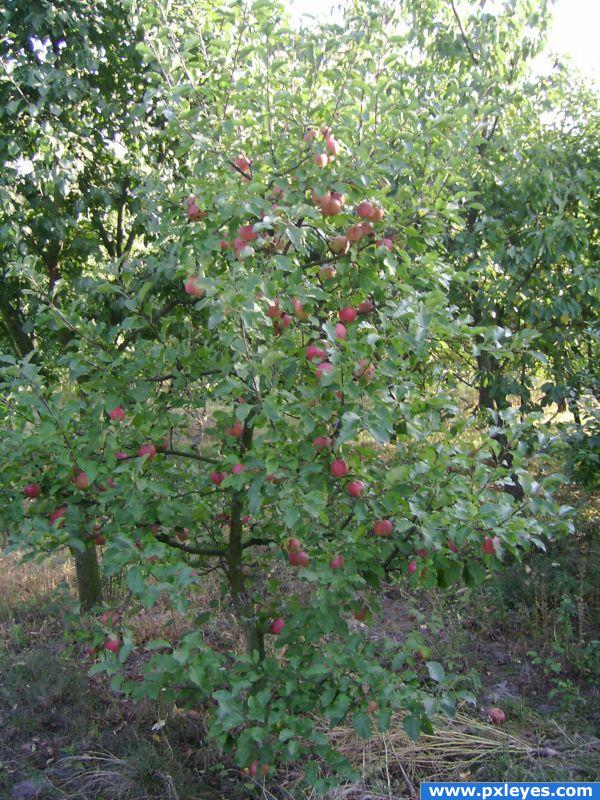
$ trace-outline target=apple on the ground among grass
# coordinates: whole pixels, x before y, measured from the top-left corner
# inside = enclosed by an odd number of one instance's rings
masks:
[[[501,708],[497,707],[493,707],[489,709],[487,717],[489,722],[493,724],[501,724],[505,722],[506,718],[506,714]]]

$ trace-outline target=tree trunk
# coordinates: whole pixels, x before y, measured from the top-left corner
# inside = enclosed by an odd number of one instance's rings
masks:
[[[33,350],[34,346],[32,339],[23,329],[23,322],[18,310],[14,308],[6,296],[6,292],[0,292],[0,321],[4,330],[12,345],[13,351],[18,357],[23,358]]]
[[[245,579],[243,571],[243,511],[244,493],[233,491],[231,505],[231,517],[227,572],[230,590],[235,616],[244,636],[247,651],[251,655],[257,652],[259,660],[263,661],[265,654],[264,633],[257,621],[253,603],[246,590]],[[242,438],[241,445],[242,453],[246,452],[251,446],[253,430],[249,425],[247,419]]]
[[[84,551],[74,551],[77,585],[81,609],[87,612],[100,603],[102,597],[101,580],[96,548],[95,544],[89,544]]]

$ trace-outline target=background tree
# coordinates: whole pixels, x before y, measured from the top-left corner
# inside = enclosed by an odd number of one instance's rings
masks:
[[[531,333],[521,329],[508,336],[495,319],[477,318],[448,295],[460,281],[472,293],[473,278],[455,250],[485,194],[469,172],[494,127],[495,86],[509,102],[508,67],[478,85],[461,61],[463,49],[476,62],[481,51],[533,53],[522,33],[534,21],[519,4],[514,18],[483,15],[476,45],[446,4],[367,4],[349,8],[344,24],[294,32],[277,3],[181,3],[127,3],[130,29],[146,33],[136,46],[146,83],[141,108],[153,108],[157,151],[170,154],[150,171],[144,139],[135,141],[145,179],[130,190],[144,224],[144,237],[107,259],[100,244],[36,320],[41,329],[68,331],[50,361],[5,354],[2,393],[6,428],[0,469],[10,500],[2,514],[14,545],[37,556],[66,546],[83,553],[99,543],[106,575],[124,574],[133,607],[104,615],[94,640],[96,671],[109,671],[113,687],[185,704],[203,701],[212,709],[212,735],[245,766],[264,766],[310,754],[305,776],[320,790],[319,765],[338,772],[348,768],[308,716],[315,711],[333,726],[350,716],[361,737],[388,726],[393,708],[402,708],[410,735],[429,729],[432,713],[452,712],[461,681],[428,658],[418,634],[400,643],[374,643],[357,622],[369,621],[383,583],[397,573],[424,587],[476,582],[507,560],[569,529],[568,510],[552,500],[561,477],[529,474],[527,456],[533,450],[542,469],[551,438],[535,416],[501,406],[493,428],[459,403],[463,385],[475,382],[474,354],[487,352],[502,364],[530,355]],[[126,615],[138,605],[151,606],[161,597],[188,618],[190,629],[179,641],[154,641],[135,678],[120,670],[134,646]],[[212,609],[195,607],[195,587],[209,572],[219,575],[222,599],[246,647],[225,653],[205,642],[202,631]],[[46,277],[31,259],[21,258],[11,269],[27,297],[38,298]],[[443,55],[456,60],[456,71],[439,69]],[[97,213],[90,205],[82,214],[92,227]],[[508,492],[517,476],[521,495]],[[16,502],[26,482],[27,502]]]

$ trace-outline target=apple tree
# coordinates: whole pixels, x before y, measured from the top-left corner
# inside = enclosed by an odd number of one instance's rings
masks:
[[[375,635],[384,583],[399,579],[424,588],[476,583],[503,563],[569,529],[568,511],[552,499],[559,477],[529,475],[525,435],[542,461],[552,441],[531,419],[502,408],[501,429],[514,457],[509,467],[498,458],[497,430],[482,428],[463,400],[464,355],[486,346],[505,359],[529,344],[525,337],[500,338],[448,300],[454,269],[447,256],[447,240],[464,230],[472,196],[461,165],[490,111],[428,61],[429,21],[405,8],[370,2],[348,9],[344,23],[294,30],[279,5],[270,1],[210,3],[126,3],[133,27],[147,32],[138,48],[149,74],[145,102],[157,109],[183,181],[161,182],[152,174],[136,195],[147,221],[147,234],[126,258],[92,257],[39,325],[64,325],[71,334],[54,356],[51,376],[31,357],[4,354],[0,400],[6,432],[0,445],[4,524],[12,546],[37,558],[65,547],[82,552],[99,545],[105,575],[121,575],[130,599],[118,609],[105,609],[90,647],[96,672],[108,672],[114,689],[184,705],[205,705],[216,741],[254,775],[305,754],[307,780],[322,789],[324,773],[350,770],[314,718],[333,726],[349,718],[360,737],[389,726],[393,710],[401,710],[410,736],[429,729],[433,713],[451,713],[462,684],[429,656],[418,632],[399,642]],[[137,645],[131,616],[160,602],[170,604],[189,624],[181,638],[150,641],[134,668],[123,669]],[[24,295],[37,292],[45,277],[32,265],[20,265]],[[431,2],[453,47],[460,38],[453,15]],[[239,631],[239,646],[218,647],[213,626]],[[105,311],[104,298],[117,298],[128,314],[116,318]],[[214,602],[199,604],[200,589],[209,585],[215,592]],[[518,498],[508,491],[515,473],[523,490]],[[422,60],[408,47],[416,35]]]

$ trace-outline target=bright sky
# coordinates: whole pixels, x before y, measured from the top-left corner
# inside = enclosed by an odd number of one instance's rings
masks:
[[[600,0],[556,0],[554,7],[554,18],[549,38],[548,49],[560,55],[568,55],[579,70],[600,88]],[[340,4],[340,0],[285,0],[291,9],[293,17],[297,19],[304,14],[311,14],[318,17],[329,17],[333,9]],[[544,59],[539,64],[540,73],[544,71]],[[549,67],[553,62],[549,59],[545,61]]]

